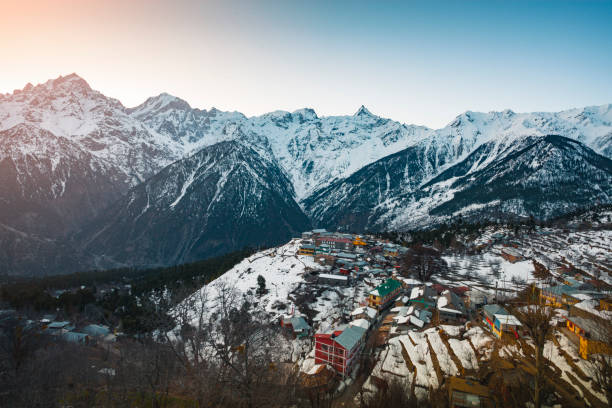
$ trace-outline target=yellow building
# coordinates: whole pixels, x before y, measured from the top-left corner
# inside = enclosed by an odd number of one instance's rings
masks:
[[[557,308],[568,307],[573,305],[579,302],[580,300],[571,296],[579,291],[577,289],[567,285],[558,285],[556,286],[551,286],[540,289],[540,297],[541,301],[545,304]]]
[[[587,359],[590,354],[612,354],[612,347],[610,343],[609,333],[604,326],[594,320],[589,319],[577,316],[572,316],[567,318],[566,325],[568,329],[579,337],[579,354],[583,359]]]
[[[315,254],[315,247],[312,245],[303,245],[299,248],[298,253],[300,255],[314,256]]]
[[[370,292],[368,299],[369,306],[378,310],[382,309],[389,305],[392,300],[400,293],[402,287],[399,281],[390,278]]]
[[[357,235],[353,241],[353,245],[356,246],[365,246],[368,244],[360,237],[358,236]]]

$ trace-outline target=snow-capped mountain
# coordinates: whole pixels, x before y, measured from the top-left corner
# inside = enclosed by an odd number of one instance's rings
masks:
[[[502,217],[506,215],[544,219],[559,215],[596,203],[608,203],[612,201],[612,160],[598,154],[581,143],[564,137],[548,135],[543,137],[533,136],[504,141],[492,140],[479,146],[463,160],[449,167],[437,165],[423,146],[414,146],[365,167],[346,179],[338,181],[314,194],[304,202],[305,209],[316,225],[332,228],[345,228],[351,230],[376,230],[416,228],[420,226],[449,221],[456,215],[471,217]]]
[[[12,94],[0,95],[0,130],[7,130],[17,125],[24,124],[45,130],[58,137],[63,137],[82,149],[88,151],[98,159],[104,161],[117,168],[124,176],[129,186],[133,186],[147,178],[166,165],[183,156],[183,152],[171,141],[151,131],[140,121],[129,115],[127,110],[118,100],[106,97],[99,92],[92,90],[86,82],[75,73],[35,86],[28,84],[22,91],[16,91]],[[20,147],[24,153],[29,153],[27,144]],[[33,154],[39,153],[33,145],[29,152]]]
[[[100,256],[101,265],[123,264],[140,265],[163,265],[183,263],[197,260],[250,246],[267,246],[284,242],[310,226],[309,221],[295,201],[292,185],[276,164],[262,157],[254,150],[235,140],[222,142],[204,148],[193,155],[174,163],[143,183],[132,189],[121,199],[116,202],[80,236],[89,251]]]
[[[354,115],[320,117],[310,108],[292,112],[278,111],[250,118],[238,112],[194,109],[185,101],[165,93],[151,98],[135,108],[125,108],[121,103],[94,90],[80,77],[73,74],[0,96],[0,223],[3,229],[1,252],[17,260],[9,263],[16,266],[27,251],[45,241],[47,247],[65,247],[72,242],[102,242],[109,258],[127,262],[128,247],[111,246],[111,236],[119,237],[122,224],[134,230],[128,236],[144,238],[136,244],[149,243],[139,251],[139,262],[151,255],[154,262],[187,260],[243,245],[258,245],[259,235],[242,241],[233,237],[206,241],[210,248],[205,251],[204,244],[187,241],[200,235],[187,233],[176,248],[162,250],[171,219],[174,230],[205,229],[204,225],[189,226],[193,212],[179,213],[188,196],[214,201],[209,195],[210,183],[194,183],[185,188],[185,197],[173,205],[201,156],[229,146],[241,154],[242,180],[257,180],[255,190],[269,193],[249,198],[256,217],[284,208],[292,214],[270,235],[264,242],[278,242],[310,223],[331,227],[393,229],[430,223],[448,216],[453,205],[452,213],[463,212],[471,205],[460,193],[477,191],[470,178],[489,186],[502,160],[528,140],[546,140],[524,154],[554,145],[546,135],[558,135],[580,142],[570,155],[564,150],[567,160],[552,161],[552,156],[541,156],[542,162],[562,166],[556,180],[563,185],[562,175],[567,175],[568,185],[574,182],[567,169],[580,170],[588,188],[568,199],[550,195],[551,211],[540,211],[530,215],[548,216],[581,204],[583,197],[603,201],[611,199],[605,165],[593,167],[591,149],[608,158],[612,157],[612,104],[550,113],[464,112],[444,128],[436,130],[401,123],[374,115],[362,105]],[[229,207],[242,199],[238,192],[251,183],[236,181],[219,184],[219,198],[226,188]],[[209,159],[207,172],[219,175],[231,167],[222,153],[219,160]],[[244,215],[230,211],[209,216],[223,218],[226,226],[245,221]],[[269,209],[253,204],[278,187],[277,197],[269,201]],[[497,208],[528,214],[532,209],[521,200],[521,204]],[[141,201],[148,196],[158,200],[139,217],[131,220],[147,206]],[[265,169],[247,163],[246,156],[255,157]],[[190,208],[199,213],[213,210],[207,206]],[[530,181],[544,176],[540,170],[530,175]],[[145,192],[154,186],[159,189],[153,196]],[[526,190],[516,189],[514,197],[526,194]],[[98,228],[102,225],[108,228],[108,237]],[[526,172],[515,176],[525,182]],[[84,249],[79,245],[71,250],[76,253]],[[549,188],[542,189],[537,194],[548,194]],[[201,248],[192,252],[186,246]],[[560,151],[560,146],[546,152]],[[491,196],[491,201],[505,199]],[[484,206],[479,196],[477,206]]]

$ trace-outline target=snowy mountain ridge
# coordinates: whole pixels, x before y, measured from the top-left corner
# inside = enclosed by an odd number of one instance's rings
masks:
[[[192,108],[186,101],[163,92],[133,108],[126,108],[119,101],[94,90],[75,73],[0,96],[0,221],[5,227],[0,233],[0,255],[11,261],[17,253],[29,253],[47,238],[64,245],[73,236],[96,230],[96,226],[114,227],[103,240],[111,246],[112,237],[125,237],[123,226],[133,226],[132,234],[164,234],[162,226],[174,219],[180,231],[190,218],[175,218],[185,202],[190,211],[209,211],[197,205],[201,198],[207,203],[247,203],[258,223],[274,209],[284,211],[281,236],[265,238],[274,244],[308,225],[362,229],[403,229],[437,222],[455,214],[492,209],[515,212],[521,215],[550,216],[586,203],[611,201],[609,159],[612,155],[612,104],[575,109],[555,113],[467,112],[457,116],[447,127],[435,130],[382,118],[362,106],[351,116],[318,116],[313,109],[305,108],[293,112],[277,111],[251,117],[235,112]],[[544,208],[524,198],[526,185],[546,197],[552,178],[566,188],[576,188],[585,194],[555,195]],[[232,231],[216,241],[256,245],[236,239],[239,213],[219,211],[212,225],[219,231]],[[227,143],[246,154],[237,155],[237,163],[229,164],[220,144]],[[162,263],[185,258],[171,247],[171,255],[155,252]],[[580,142],[584,149],[547,137],[554,134]],[[133,224],[137,209],[147,215],[148,225]],[[204,170],[197,165],[205,150],[213,153]],[[201,236],[189,229],[177,242],[188,249],[187,237]],[[229,169],[240,177],[237,181],[217,177]],[[465,199],[466,191],[479,191],[478,200]],[[146,188],[157,186],[157,196],[146,195]],[[523,151],[530,155],[530,162],[514,156]],[[519,173],[507,167],[510,162],[522,165]],[[572,174],[578,171],[584,179],[583,188]],[[505,202],[502,186],[513,192]],[[527,139],[535,149],[521,150]],[[257,193],[245,198],[244,187]],[[145,241],[154,243],[161,238],[147,236]],[[93,243],[95,237],[87,236],[84,241]],[[281,186],[273,195],[270,186]],[[498,191],[489,197],[483,191]],[[128,197],[138,197],[137,206]],[[511,174],[517,182],[506,180]],[[269,175],[277,181],[263,180]]]

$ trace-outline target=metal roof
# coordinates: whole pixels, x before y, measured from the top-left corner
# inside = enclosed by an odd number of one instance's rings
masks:
[[[371,292],[370,293],[376,296],[384,297],[386,296],[395,290],[401,287],[401,284],[396,280],[389,278],[382,284],[377,287]]]
[[[351,326],[346,329],[337,337],[334,340],[348,351],[352,350],[360,341],[363,335],[367,330],[363,328],[358,326]]]
[[[71,323],[67,321],[62,321],[60,322],[54,322],[50,323],[47,327],[51,329],[58,329],[63,328],[69,325]]]
[[[542,291],[556,295],[561,295],[565,294],[567,295],[571,295],[580,291],[579,289],[566,285],[559,285],[555,286],[550,286],[542,288]]]
[[[488,304],[483,306],[483,310],[488,314],[492,316],[499,315],[503,315],[501,314],[507,315],[509,314],[503,307],[497,304]]]
[[[91,324],[87,326],[85,326],[82,330],[83,332],[91,336],[105,336],[109,334],[110,332],[109,328],[101,325]]]
[[[294,331],[308,330],[311,328],[310,327],[306,321],[302,316],[298,316],[290,318],[290,322]]]
[[[505,314],[495,314],[495,318],[502,324],[507,325],[518,326],[522,326],[521,322],[513,315]]]

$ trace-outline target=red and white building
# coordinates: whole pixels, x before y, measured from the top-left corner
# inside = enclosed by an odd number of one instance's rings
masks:
[[[328,334],[315,334],[315,364],[328,364],[344,377],[349,375],[357,362],[359,354],[363,347],[366,330],[362,327],[356,326],[351,326],[342,331],[338,330]]]
[[[331,249],[341,250],[352,251],[354,246],[352,239],[342,237],[330,236],[321,236],[316,238],[315,243],[317,247],[318,247],[324,244],[328,245]]]

